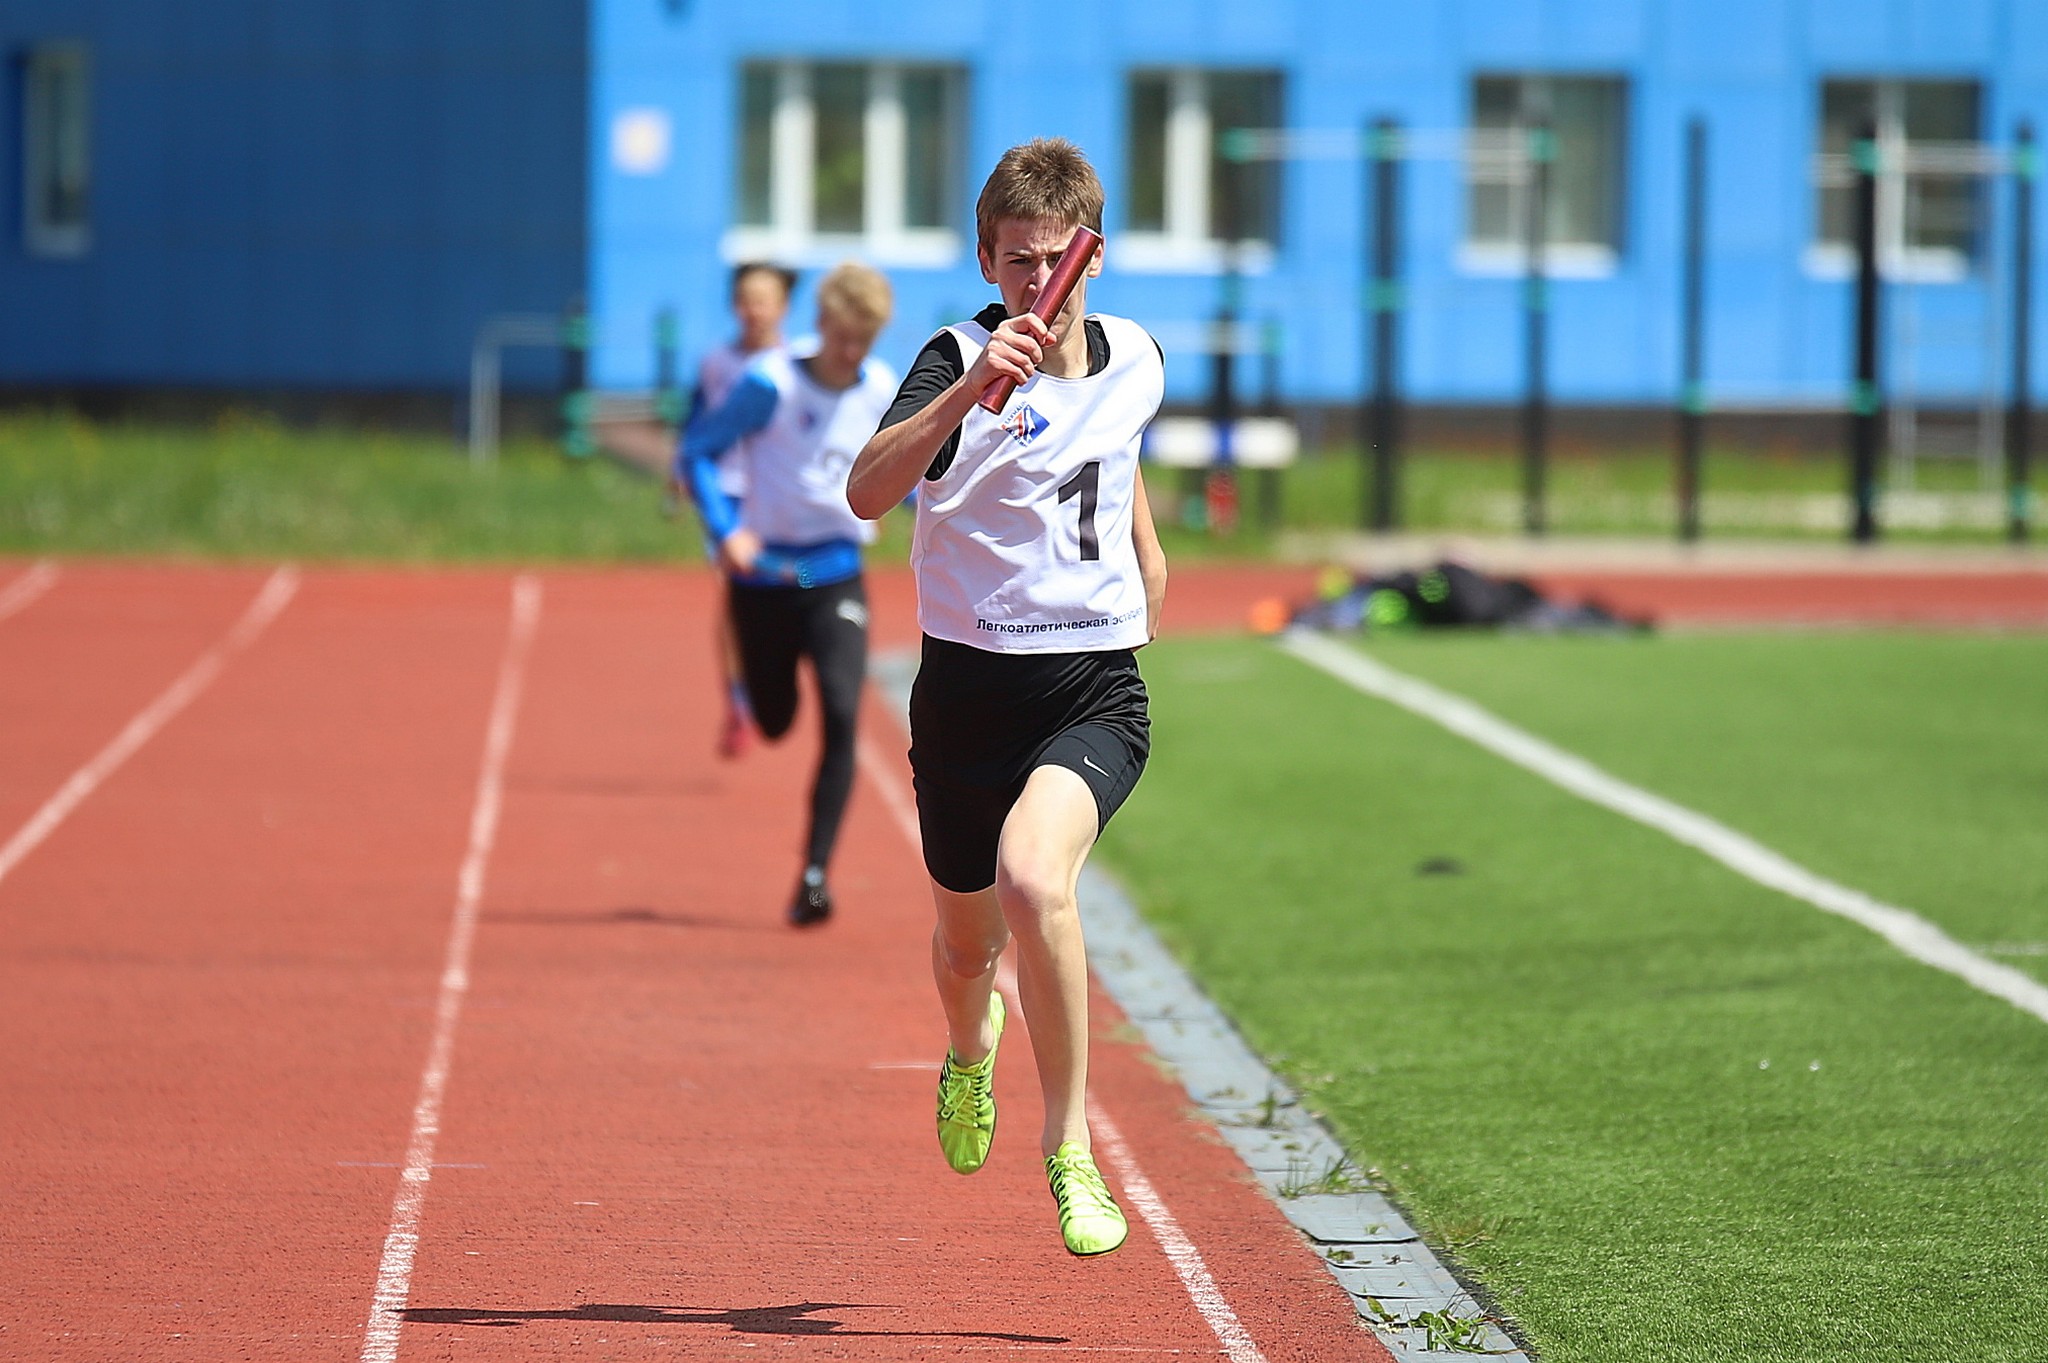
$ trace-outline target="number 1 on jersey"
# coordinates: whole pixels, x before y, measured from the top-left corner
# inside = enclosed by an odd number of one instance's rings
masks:
[[[1098,500],[1100,460],[1086,462],[1066,483],[1058,488],[1058,501],[1062,506],[1071,498],[1078,497],[1078,533],[1080,561],[1099,561],[1100,555],[1095,519]]]

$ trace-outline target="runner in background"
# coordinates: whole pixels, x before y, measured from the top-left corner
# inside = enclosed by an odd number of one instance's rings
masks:
[[[797,278],[795,271],[760,262],[746,262],[734,268],[731,284],[731,303],[740,335],[708,352],[699,363],[697,381],[691,396],[689,420],[724,403],[751,361],[784,346],[783,328]],[[714,632],[723,688],[724,713],[715,750],[729,760],[741,756],[752,742],[756,727],[743,677],[729,609],[717,612]],[[736,455],[722,459],[717,469],[720,488],[736,503],[743,503],[748,488],[745,461]],[[716,547],[707,541],[707,552],[715,565],[719,563]]]
[[[849,263],[834,269],[818,287],[818,337],[812,354],[775,349],[751,361],[722,404],[697,413],[684,432],[675,473],[695,501],[728,578],[729,614],[747,695],[762,734],[773,742],[788,733],[796,713],[799,662],[810,659],[822,711],[823,742],[811,793],[803,869],[787,918],[799,928],[823,923],[834,911],[826,876],[855,773],[855,723],[865,677],[868,617],[860,549],[874,538],[874,527],[848,509],[845,484],[854,456],[874,433],[896,390],[896,375],[868,352],[893,307],[888,282],[867,266]],[[744,464],[748,490],[744,507],[724,490],[721,465],[735,458]]]

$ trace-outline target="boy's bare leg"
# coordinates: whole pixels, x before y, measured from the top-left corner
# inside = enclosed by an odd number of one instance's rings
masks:
[[[745,705],[744,676],[735,628],[729,610],[722,609],[717,613],[714,631],[716,648],[720,659],[722,690],[721,699],[725,711],[718,742],[719,755],[730,759],[742,755],[749,745],[751,716]]]
[[[1081,777],[1061,766],[1043,766],[1035,769],[1005,822],[999,850],[996,894],[1005,921],[1019,948],[1019,988],[1044,1097],[1043,1153],[1050,1155],[1065,1141],[1091,1149],[1085,1111],[1089,1035],[1086,956],[1076,897],[1077,878],[1099,830],[1095,797]]]
[[[999,958],[1009,939],[994,887],[966,894],[946,890],[934,881],[932,888],[938,919],[932,942],[933,970],[955,1058],[971,1066],[986,1057],[995,1041],[988,1018],[989,998],[995,984]]]

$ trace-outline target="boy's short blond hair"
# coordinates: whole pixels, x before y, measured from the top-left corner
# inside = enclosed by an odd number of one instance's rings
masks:
[[[981,249],[992,252],[998,224],[1007,219],[1054,221],[1067,226],[1086,225],[1100,234],[1102,228],[1105,194],[1097,174],[1079,147],[1065,138],[1039,138],[1006,150],[986,181],[977,202],[977,231]]]
[[[842,320],[879,329],[888,322],[893,310],[893,294],[887,279],[878,271],[861,263],[849,261],[837,266],[818,285],[817,301],[820,312]]]

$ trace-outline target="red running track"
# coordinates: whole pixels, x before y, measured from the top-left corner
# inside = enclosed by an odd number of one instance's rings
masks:
[[[1036,1093],[1021,1031],[998,1079],[1005,1127],[990,1166],[971,1180],[946,1172],[928,1128],[940,1027],[926,972],[929,913],[919,861],[867,772],[856,795],[838,868],[841,918],[813,935],[784,930],[812,732],[732,766],[710,758],[713,688],[703,656],[712,586],[703,573],[545,573],[466,976],[396,1343],[396,1357],[817,1358],[1221,1356],[1223,1346],[1142,1223],[1119,1255],[1082,1263],[1061,1252],[1034,1152]],[[511,610],[507,573],[309,572],[284,612],[0,881],[0,1158],[11,1213],[0,1221],[0,1356],[78,1359],[360,1358],[430,1045]],[[68,565],[51,590],[0,624],[0,836],[5,837],[247,609],[265,571]],[[1274,1361],[1384,1358],[1308,1250],[1099,1001],[1096,1093],[1256,1347]],[[877,701],[866,720],[885,777],[906,781],[900,733]],[[911,636],[899,583],[877,584],[883,638]]]

